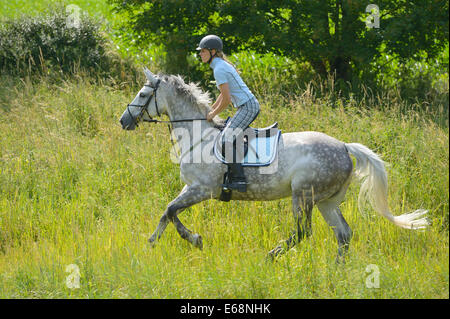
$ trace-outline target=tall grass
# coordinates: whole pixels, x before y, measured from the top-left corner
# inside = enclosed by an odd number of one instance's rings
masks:
[[[204,250],[199,251],[180,238],[171,224],[159,243],[153,249],[146,244],[168,202],[182,189],[178,167],[169,160],[170,143],[166,126],[142,126],[135,132],[123,132],[117,121],[125,106],[135,94],[137,88],[116,89],[76,76],[56,84],[43,78],[38,82],[2,78],[0,121],[0,298],[351,298],[448,298],[448,131],[414,113],[399,115],[401,105],[393,104],[377,108],[365,109],[348,101],[316,96],[307,90],[291,96],[259,96],[263,110],[253,126],[266,126],[277,119],[283,131],[319,130],[348,142],[363,143],[377,152],[389,163],[389,200],[395,215],[417,208],[429,208],[432,225],[427,231],[409,231],[397,228],[370,211],[363,215],[357,211],[356,199],[359,188],[356,183],[352,185],[341,208],[354,233],[348,261],[344,266],[334,263],[337,246],[333,233],[315,208],[313,215],[313,235],[272,264],[265,261],[265,254],[287,236],[293,225],[289,199],[272,202],[204,202],[185,211],[180,217],[186,226],[204,237]],[[76,264],[81,271],[80,288],[71,290],[66,284],[66,266]],[[379,267],[380,288],[367,288],[368,265]]]

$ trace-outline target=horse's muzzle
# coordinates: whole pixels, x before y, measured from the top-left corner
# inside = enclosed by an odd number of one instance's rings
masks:
[[[123,115],[121,117],[119,121],[123,129],[128,130],[133,130],[137,127],[136,126],[134,122],[130,116],[128,114],[126,110]]]

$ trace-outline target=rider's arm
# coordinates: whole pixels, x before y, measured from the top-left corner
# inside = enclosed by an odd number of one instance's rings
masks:
[[[222,93],[220,93],[216,101],[212,106],[211,110],[213,111],[214,110],[219,106],[222,100]]]
[[[217,100],[213,105],[211,112],[210,112],[208,117],[212,118],[217,115],[231,103],[231,97],[229,89],[228,83],[224,83],[218,86],[221,92]]]

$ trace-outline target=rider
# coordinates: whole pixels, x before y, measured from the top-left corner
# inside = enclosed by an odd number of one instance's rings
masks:
[[[243,138],[243,133],[255,119],[259,113],[260,109],[259,103],[255,97],[243,81],[235,68],[226,58],[223,53],[223,44],[221,39],[215,35],[206,35],[200,42],[197,48],[200,52],[200,56],[203,63],[208,63],[213,70],[214,77],[220,94],[206,118],[210,121],[231,103],[238,109],[235,114],[227,124],[223,133],[223,147],[225,154],[233,154],[233,157],[229,166],[228,172],[231,173],[230,183],[226,187],[238,190],[245,193],[247,184],[241,163],[243,156],[243,148],[238,147],[233,153],[233,143],[237,145],[236,140]]]

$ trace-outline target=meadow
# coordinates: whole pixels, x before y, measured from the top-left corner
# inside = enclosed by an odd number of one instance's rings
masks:
[[[261,103],[261,113],[252,126],[263,127],[277,121],[283,132],[310,130],[321,131],[346,142],[362,143],[378,153],[388,164],[390,208],[394,216],[421,208],[429,209],[430,227],[422,231],[401,230],[368,208],[362,212],[357,209],[358,181],[352,184],[340,209],[354,232],[346,264],[335,264],[337,245],[332,229],[328,227],[317,209],[313,209],[313,235],[273,262],[266,261],[266,253],[287,237],[294,226],[289,198],[272,202],[231,202],[207,201],[189,208],[179,216],[187,227],[202,235],[204,247],[199,251],[181,238],[171,224],[155,247],[150,247],[147,241],[167,205],[182,189],[178,166],[170,160],[171,143],[166,125],[142,125],[134,132],[123,131],[117,120],[144,82],[144,74],[136,85],[115,85],[92,78],[81,71],[57,82],[47,75],[18,77],[2,75],[0,89],[0,298],[402,298],[449,298],[449,179],[448,110],[436,109],[407,104],[395,91],[380,95],[369,95],[363,100],[341,97],[328,86],[319,91],[314,83],[305,87],[289,86],[289,95],[284,87],[273,87],[266,79],[280,84],[289,82],[281,68],[248,68],[246,63],[252,56],[231,57],[240,63],[244,78],[255,91]],[[0,4],[1,14],[14,15],[18,7],[29,5],[31,11],[40,9],[45,2],[15,1]],[[90,6],[88,1],[71,1],[91,13],[111,18],[105,9],[108,4]],[[67,281],[79,275],[79,281]],[[223,116],[232,115],[230,108]]]

